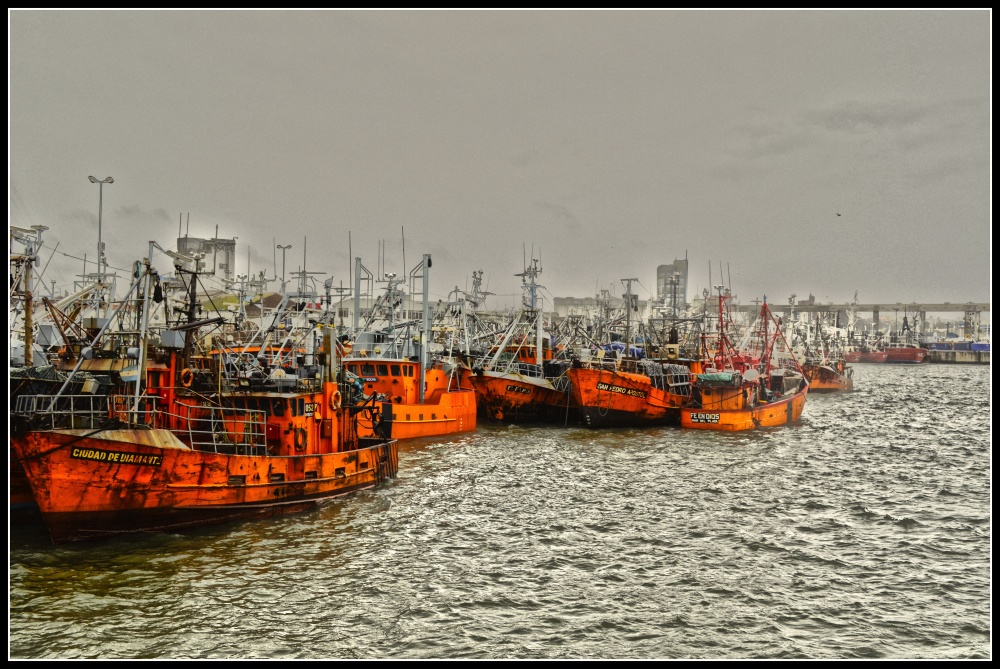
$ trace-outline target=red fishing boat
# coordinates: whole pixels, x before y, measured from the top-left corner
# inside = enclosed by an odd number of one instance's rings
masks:
[[[862,348],[860,349],[844,351],[844,360],[848,363],[884,363],[889,359],[889,354],[883,350],[875,350]]]
[[[200,329],[217,325],[221,318],[185,322],[160,333],[160,347],[149,347],[150,287],[159,280],[148,259],[122,304],[134,293],[140,297],[142,320],[136,346],[122,356],[137,368],[131,388],[126,380],[111,394],[66,394],[65,387],[50,395],[20,395],[12,413],[12,449],[21,464],[53,542],[64,542],[140,532],[167,531],[307,510],[322,501],[376,485],[396,475],[398,464],[395,440],[358,436],[357,418],[371,409],[342,403],[340,389],[334,379],[329,350],[320,353],[318,362],[291,379],[259,378],[251,387],[212,358],[192,356]],[[117,311],[79,360],[94,359],[96,351],[119,351],[99,346]],[[192,314],[196,273],[191,275]]]
[[[884,352],[887,356],[886,363],[905,364],[917,364],[926,362],[928,354],[928,350],[911,344],[894,342],[889,344],[885,347]]]
[[[805,405],[809,386],[780,329],[780,324],[769,309],[765,298],[754,326],[738,349],[734,345],[734,329],[728,303],[731,296],[719,286],[717,331],[712,342],[705,334],[703,371],[695,376],[691,400],[680,411],[680,424],[685,428],[708,430],[739,431],[792,424],[799,420]]]

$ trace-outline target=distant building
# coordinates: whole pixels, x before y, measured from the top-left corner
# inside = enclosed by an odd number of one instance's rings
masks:
[[[626,304],[623,299],[604,294],[604,296],[583,298],[573,297],[554,297],[552,311],[546,313],[552,313],[561,318],[572,316],[596,317],[604,315],[608,310],[615,311],[619,310]],[[648,305],[647,301],[637,299],[636,306],[639,313],[643,313]]]
[[[672,264],[661,265],[657,267],[657,302],[669,311],[683,312],[687,303],[688,279],[688,259],[676,259]]]

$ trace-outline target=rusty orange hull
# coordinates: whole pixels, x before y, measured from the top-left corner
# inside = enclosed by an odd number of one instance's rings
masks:
[[[566,373],[571,383],[573,400],[579,408],[580,422],[587,427],[636,427],[652,425],[678,425],[680,421],[680,409],[690,398],[686,396],[676,395],[652,386],[649,377],[639,374],[602,369],[582,368],[570,368]]]
[[[296,456],[230,455],[189,449],[167,430],[82,430],[30,431],[11,442],[23,464],[37,504],[54,542],[74,541],[139,532],[171,531],[244,519],[265,517],[306,510],[320,501],[375,486],[398,473],[396,442],[366,443],[354,451]]]
[[[37,512],[38,508],[23,466],[11,446],[9,474],[9,501],[11,514],[21,514],[25,512]]]
[[[447,435],[468,432],[476,429],[477,421],[477,410],[475,390],[464,390],[440,393],[436,398],[433,394],[424,404],[412,404],[381,402],[378,415],[371,419],[358,419],[358,435],[364,437],[374,437],[379,434],[384,438],[399,440]]]
[[[802,368],[803,374],[809,382],[811,392],[828,392],[853,391],[853,379],[831,367],[826,365],[804,364]]]
[[[469,382],[475,390],[480,415],[494,421],[509,423],[556,423],[577,422],[577,407],[570,392],[557,390],[549,380],[488,372],[469,376]]]
[[[680,423],[682,428],[724,431],[743,431],[756,429],[760,427],[773,427],[792,424],[799,420],[805,405],[809,387],[805,386],[795,394],[779,400],[751,408],[724,409],[702,408],[682,408],[680,414]]]

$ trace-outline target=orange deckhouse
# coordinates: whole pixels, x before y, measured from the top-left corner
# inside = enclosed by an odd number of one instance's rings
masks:
[[[346,406],[332,373],[329,336],[318,353],[307,357],[295,372],[251,379],[212,356],[195,357],[199,330],[217,324],[215,319],[178,323],[159,333],[159,346],[151,350],[148,324],[151,287],[159,278],[148,260],[122,304],[134,293],[142,298],[142,325],[133,351],[138,370],[132,383],[124,375],[108,394],[65,393],[66,386],[51,395],[21,395],[12,413],[12,443],[53,541],[62,542],[138,532],[163,531],[301,511],[320,501],[376,485],[397,473],[396,442],[384,438],[359,436],[357,423],[371,408]],[[108,329],[106,325],[79,364],[100,349],[97,345]],[[192,305],[197,274],[191,274]]]
[[[398,440],[468,432],[476,429],[477,409],[475,392],[467,382],[463,385],[461,369],[449,360],[432,360],[429,351],[430,314],[428,284],[431,257],[427,253],[411,274],[411,278],[423,278],[423,320],[419,330],[413,322],[401,321],[396,313],[405,298],[394,275],[386,275],[387,288],[368,312],[369,318],[365,325],[360,325],[360,278],[365,269],[357,257],[355,267],[356,282],[354,303],[355,335],[350,345],[350,354],[340,360],[340,380],[348,401],[366,409],[369,414],[358,423],[358,434]],[[372,329],[371,325],[379,314],[385,320],[385,328]]]
[[[476,428],[476,395],[470,386],[461,386],[461,377],[456,366],[438,362],[434,363],[421,374],[421,363],[405,358],[362,358],[352,357],[342,360],[347,386],[353,393],[351,400],[373,409],[370,417],[361,419],[358,426],[359,434],[372,436],[377,434],[386,438],[401,439],[435,436],[471,431]],[[421,393],[421,375],[424,379]]]

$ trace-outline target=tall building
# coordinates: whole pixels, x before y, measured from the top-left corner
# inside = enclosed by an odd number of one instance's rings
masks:
[[[672,264],[658,265],[657,270],[657,297],[658,303],[671,312],[675,309],[679,313],[684,311],[687,303],[688,275],[688,261],[686,257],[682,259],[675,259]]]

